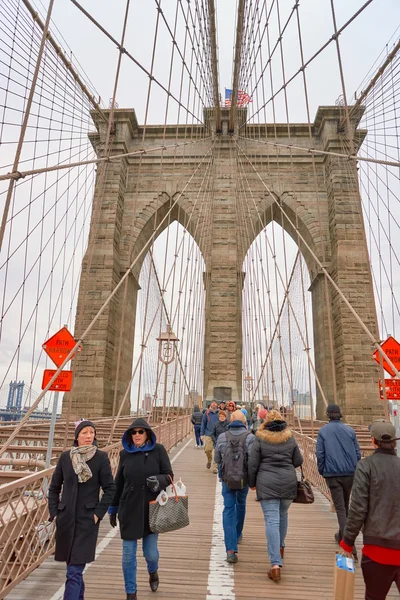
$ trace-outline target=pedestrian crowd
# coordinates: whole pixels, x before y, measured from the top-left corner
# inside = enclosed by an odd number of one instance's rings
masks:
[[[95,424],[87,419],[76,423],[74,444],[71,449],[60,454],[48,491],[49,519],[56,522],[55,560],[67,563],[64,600],[84,600],[84,584],[83,575],[86,564],[94,561],[100,522],[108,512],[110,525],[116,528],[118,519],[122,546],[122,569],[127,600],[137,600],[137,547],[140,540],[148,572],[150,589],[155,593],[159,585],[158,565],[159,561],[158,534],[151,531],[149,523],[149,506],[170,483],[174,476],[167,452],[146,420],[137,418],[123,434],[118,470],[114,481],[107,453],[98,449]],[[286,420],[286,412],[259,404],[253,413],[231,401],[226,404],[213,400],[205,411],[195,406],[192,416],[196,448],[203,448],[206,455],[206,468],[219,476],[224,507],[222,518],[227,563],[237,563],[246,514],[246,502],[249,490],[254,490],[263,514],[269,562],[268,578],[275,582],[281,581],[291,504],[298,499],[299,481],[296,470],[303,462],[303,457]],[[318,471],[326,479],[336,511],[338,528],[334,538],[341,551],[358,560],[354,542],[362,529],[363,537],[361,566],[366,588],[365,600],[385,600],[394,581],[400,592],[400,513],[398,509],[400,494],[400,460],[396,452],[396,430],[390,422],[378,420],[371,425],[370,432],[375,451],[361,461],[361,452],[354,430],[343,422],[340,406],[333,404],[327,407],[328,423],[319,430],[316,449]]]

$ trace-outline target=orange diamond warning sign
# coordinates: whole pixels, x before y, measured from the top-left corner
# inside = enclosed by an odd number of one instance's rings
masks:
[[[396,368],[400,371],[400,343],[391,336],[389,336],[386,341],[381,344],[381,347],[387,355],[390,360]],[[387,360],[383,359],[383,367],[393,378],[396,374],[386,361]],[[372,356],[375,361],[380,365],[380,353],[376,349]]]
[[[50,387],[48,391],[60,391],[67,392],[71,390],[73,371],[61,371],[53,383]],[[43,374],[42,388],[43,390],[55,374],[57,370],[52,370],[46,369]]]
[[[43,349],[55,364],[58,367],[60,367],[68,355],[77,343],[66,327],[64,327],[60,330],[42,345]],[[80,345],[78,348],[78,353],[82,349]]]
[[[397,379],[385,379],[384,382],[386,390],[386,400],[400,400],[400,379],[396,378]],[[380,399],[384,399],[385,397],[382,384],[382,379],[379,379],[379,387]]]

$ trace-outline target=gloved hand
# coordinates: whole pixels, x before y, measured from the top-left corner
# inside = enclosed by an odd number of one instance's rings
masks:
[[[109,520],[111,527],[115,528],[117,525],[117,515],[115,514],[109,514]]]
[[[153,492],[157,492],[159,488],[160,487],[159,482],[156,476],[153,476],[146,478],[146,484],[151,491]]]

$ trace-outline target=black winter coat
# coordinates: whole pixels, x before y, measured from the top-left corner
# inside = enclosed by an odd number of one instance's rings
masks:
[[[87,463],[92,472],[92,476],[86,483],[79,483],[78,478],[73,469],[69,451],[62,452],[53,475],[49,489],[48,500],[50,519],[56,518],[56,539],[55,560],[75,565],[88,563],[94,561],[96,545],[100,521],[104,516],[115,492],[115,486],[107,453],[103,451],[97,450],[94,456]],[[100,487],[104,492],[100,501],[99,499]],[[95,525],[94,514],[98,516],[99,520]]]
[[[224,433],[228,430],[229,422],[227,419],[224,421],[219,421],[213,425],[212,435],[211,436],[215,447],[218,438],[220,434]]]
[[[269,431],[266,427],[267,423],[263,422],[256,434],[256,438],[252,446],[248,463],[249,487],[256,487],[257,500],[280,499],[294,499],[297,494],[297,478],[295,469],[303,463],[303,458],[291,431],[287,428],[281,431]]]
[[[155,500],[158,494],[170,484],[169,475],[173,479],[173,473],[169,457],[164,446],[156,442],[156,436],[151,430],[147,422],[142,419],[137,419],[124,434],[122,442],[124,448],[120,453],[120,459],[118,471],[116,477],[116,491],[109,510],[111,514],[118,514],[121,538],[125,540],[135,540],[143,538],[151,533],[149,526],[149,502]],[[130,437],[130,430],[134,427],[145,427],[151,431],[151,441],[142,448],[136,448],[132,443]],[[159,482],[159,489],[153,493],[146,484],[146,478],[156,475]]]
[[[195,407],[194,411],[193,411],[191,419],[191,423],[195,426],[201,426],[202,421],[203,417],[203,414],[198,407]]]

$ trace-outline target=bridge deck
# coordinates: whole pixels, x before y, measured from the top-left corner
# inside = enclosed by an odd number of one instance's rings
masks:
[[[187,600],[248,600],[259,597],[271,600],[333,600],[333,558],[336,547],[333,537],[336,527],[336,516],[330,512],[329,502],[316,491],[316,502],[311,506],[292,505],[289,515],[289,528],[282,581],[278,584],[267,579],[268,562],[262,512],[253,492],[249,492],[243,542],[240,546],[239,561],[234,567],[226,563],[220,515],[222,504],[215,475],[205,469],[205,453],[195,449],[192,440],[184,442],[172,451],[174,474],[184,480],[190,495],[190,526],[184,530],[160,536],[160,586],[156,596],[150,592],[144,561],[138,552],[138,599],[143,600]],[[98,558],[85,572],[86,600],[125,600],[121,565],[121,542],[117,530],[111,530],[107,522],[102,523]],[[49,558],[6,597],[10,600],[25,600],[30,597],[39,600],[61,600],[64,575],[64,566]],[[355,600],[364,599],[364,587],[360,568],[357,568]],[[393,588],[388,598],[398,598],[398,593]]]

